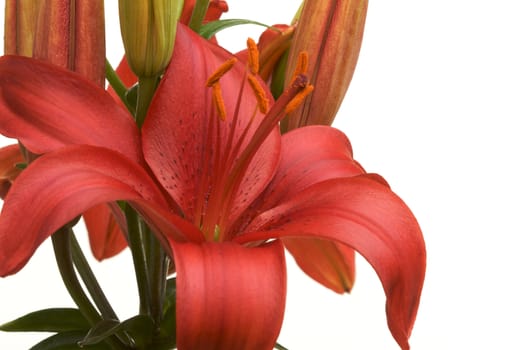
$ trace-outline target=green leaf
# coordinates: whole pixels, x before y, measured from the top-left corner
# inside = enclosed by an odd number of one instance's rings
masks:
[[[83,339],[86,334],[86,331],[73,331],[69,332],[62,332],[54,335],[45,339],[31,348],[30,350],[77,350],[81,349],[78,342]],[[98,344],[95,346],[88,346],[81,348],[88,350],[112,350],[108,345],[103,343],[104,344]]]
[[[161,323],[159,327],[159,333],[155,341],[156,348],[163,349],[174,349],[176,341],[175,309],[176,287],[176,278],[172,278],[167,280],[164,304],[163,309],[163,317]]]
[[[175,305],[176,291],[176,281],[175,277],[167,280],[164,303],[163,308],[163,314],[165,317],[169,309],[173,309]]]
[[[133,340],[137,347],[141,348],[150,343],[154,330],[154,323],[152,319],[145,315],[138,315],[122,322],[115,320],[104,320],[95,325],[78,344],[83,347],[89,345],[97,344],[109,337],[118,333],[126,332]]]
[[[75,331],[82,330],[86,331],[90,329],[90,325],[78,309],[66,308],[54,308],[50,309],[46,309],[30,313],[17,319],[0,326],[0,330],[11,332],[23,332],[27,331],[36,332],[52,332]]]
[[[223,20],[219,20],[210,22],[205,24],[201,26],[198,33],[204,38],[208,40],[213,36],[220,31],[233,26],[247,24],[252,24],[262,26],[267,28],[271,27],[262,23],[250,20],[244,19],[225,19]]]
[[[274,347],[275,349],[282,350],[288,350],[287,348],[283,346],[278,343],[276,343]]]

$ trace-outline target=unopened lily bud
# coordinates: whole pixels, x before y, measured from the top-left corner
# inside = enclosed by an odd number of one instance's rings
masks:
[[[128,63],[133,72],[140,78],[154,77],[161,74],[168,64],[173,52],[177,23],[183,7],[183,0],[119,0],[119,8],[121,33]]]
[[[282,122],[282,131],[288,131],[302,126],[316,124],[331,125],[340,106],[352,78],[358,58],[363,36],[368,0],[305,0],[304,7],[301,14],[290,51],[286,76],[289,80],[293,79],[296,63],[301,52],[307,52],[309,63],[305,74],[310,77],[311,83],[315,86],[315,90],[295,112]]]
[[[105,40],[104,17],[104,0],[44,0],[38,19],[33,53],[34,57],[77,72],[103,88],[105,79]]]
[[[228,5],[226,1],[222,0],[209,0],[209,5],[207,11],[203,20],[203,23],[209,23],[207,22],[218,20],[222,14],[228,11]],[[180,19],[180,22],[188,25],[190,21],[194,8],[196,4],[196,0],[185,0],[182,12]]]
[[[5,54],[26,56],[31,58],[33,51],[33,46],[38,14],[42,0],[6,0],[5,6],[4,49]]]

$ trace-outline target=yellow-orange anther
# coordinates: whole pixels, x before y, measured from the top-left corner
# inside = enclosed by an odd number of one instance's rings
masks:
[[[224,100],[222,95],[221,88],[219,82],[217,82],[212,85],[213,101],[214,104],[221,120],[225,122],[226,116],[226,109]]]
[[[314,89],[314,85],[309,84],[303,89],[286,105],[285,110],[285,114],[289,114],[297,109],[304,100],[309,94],[311,94]]]
[[[252,74],[258,74],[259,70],[259,51],[257,45],[253,39],[248,37],[247,41],[248,57],[248,61],[249,69]]]
[[[237,59],[233,57],[228,60],[219,66],[216,70],[208,79],[206,83],[206,87],[211,87],[218,82],[221,77],[231,69],[237,60]]]
[[[269,101],[266,95],[266,92],[257,79],[256,76],[252,75],[248,75],[248,81],[255,95],[257,102],[258,107],[260,111],[261,112],[265,114],[268,111],[269,107]]]

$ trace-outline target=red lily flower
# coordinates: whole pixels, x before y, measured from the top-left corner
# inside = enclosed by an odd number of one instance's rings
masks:
[[[73,74],[49,65],[17,57],[0,58],[0,132],[21,139],[29,149],[45,154],[30,165],[17,179],[6,198],[0,221],[0,276],[15,273],[24,265],[42,241],[73,218],[95,204],[125,199],[140,213],[173,257],[177,273],[176,336],[178,349],[271,349],[277,339],[283,318],[285,299],[285,266],[283,245],[289,248],[301,267],[314,279],[337,291],[349,290],[353,281],[353,251],[359,251],[378,272],[386,294],[388,323],[393,336],[403,349],[409,349],[408,340],[416,315],[425,271],[425,247],[419,227],[411,212],[379,176],[368,174],[352,158],[351,146],[344,134],[328,126],[302,127],[281,137],[277,123],[299,87],[290,87],[265,115],[259,110],[252,88],[246,81],[247,72],[244,65],[237,63],[219,79],[223,105],[219,107],[217,89],[204,87],[214,69],[232,58],[230,54],[179,25],[173,58],[154,97],[140,135],[127,111],[104,92]],[[269,96],[262,83],[261,92]]]

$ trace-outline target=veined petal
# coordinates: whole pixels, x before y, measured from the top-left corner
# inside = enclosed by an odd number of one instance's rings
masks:
[[[88,232],[91,250],[96,259],[101,260],[112,257],[122,251],[127,246],[127,242],[123,233],[117,223],[108,205],[104,204],[99,204],[89,209],[83,213],[83,218]]]
[[[408,207],[386,186],[367,176],[362,175],[353,177],[329,180],[312,186],[283,204],[259,216],[248,228],[258,232],[246,234],[235,239],[239,243],[245,243],[277,237],[281,238],[298,237],[325,239],[347,245],[359,252],[373,267],[379,276],[387,298],[386,308],[388,324],[394,338],[403,349],[409,349],[408,340],[415,320],[424,279],[426,260],[425,245],[419,225]]]
[[[257,108],[256,99],[249,85],[244,82],[246,71],[244,64],[236,63],[219,81],[228,116],[225,121],[221,120],[213,104],[211,88],[206,88],[206,81],[219,66],[232,57],[228,52],[198,36],[183,25],[179,25],[173,58],[152,102],[142,130],[145,159],[162,185],[180,206],[188,219],[199,225],[201,216],[212,210],[211,197],[219,199],[226,190],[226,183],[234,178],[235,162],[246,147],[264,116]],[[243,174],[243,178],[232,202],[227,205],[225,201],[215,200],[225,207],[224,212],[232,220],[244,210],[265,187],[271,179],[278,161],[280,137],[277,129],[263,143]]]
[[[155,208],[163,208],[164,198],[145,170],[141,167],[115,151],[91,146],[69,146],[57,151],[46,154],[36,160],[25,170],[19,176],[11,188],[5,200],[0,217],[0,276],[4,276],[17,272],[27,261],[39,245],[48,237],[61,227],[67,224],[77,216],[97,204],[119,200],[128,200],[147,213]],[[158,218],[147,217],[154,223],[159,222]],[[162,210],[156,210],[160,217]]]
[[[117,151],[136,161],[142,160],[140,146],[139,133],[134,121],[127,111],[116,103],[105,91],[77,74],[41,61],[15,56],[5,56],[0,59],[0,126],[0,132],[8,137],[19,139],[31,152],[39,154],[45,153],[66,145],[77,144],[85,144],[104,147]]]
[[[248,248],[232,243],[172,244],[177,274],[176,315],[176,332],[177,348],[181,350],[191,350],[272,349],[279,334],[284,314],[286,291],[286,276],[284,252],[280,241],[275,242],[256,248]]]

